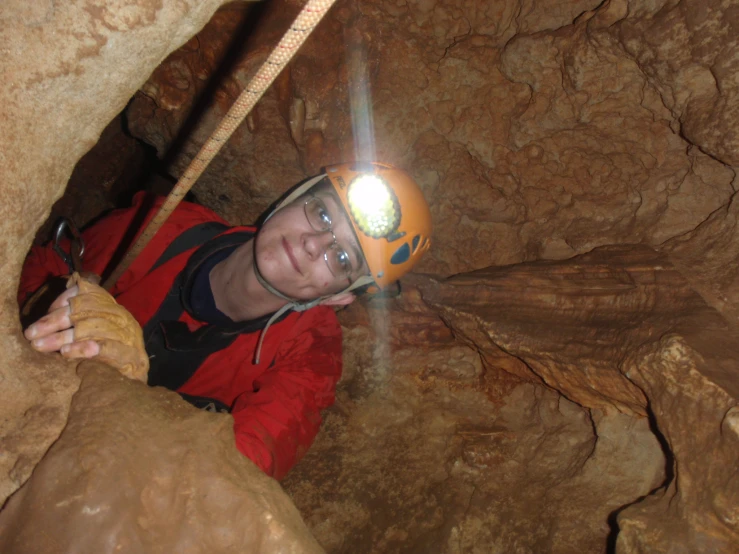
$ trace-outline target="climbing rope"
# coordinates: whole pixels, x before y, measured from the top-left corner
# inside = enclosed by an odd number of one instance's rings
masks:
[[[240,95],[184,172],[158,211],[103,285],[106,290],[111,290],[117,281],[153,237],[236,129],[246,117],[257,102],[297,51],[336,0],[309,0],[268,58]]]

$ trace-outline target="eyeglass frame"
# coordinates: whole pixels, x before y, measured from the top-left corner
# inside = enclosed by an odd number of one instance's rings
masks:
[[[333,221],[330,213],[324,201],[317,196],[309,192],[308,197],[304,202],[304,213],[311,228],[318,233],[323,233],[327,232],[331,234],[333,241],[324,251],[323,256],[325,262],[331,274],[337,278],[344,278],[350,281],[354,268],[350,258],[348,250],[339,243],[333,230]],[[349,266],[344,275],[337,275],[331,267],[328,257],[328,251],[331,249],[337,249],[345,254]],[[316,228],[312,222],[308,212],[308,203],[315,202],[327,214],[329,221],[328,227],[325,229]]]

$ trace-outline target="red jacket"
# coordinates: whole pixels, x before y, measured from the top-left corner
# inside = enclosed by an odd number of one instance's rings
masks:
[[[231,407],[237,448],[268,474],[279,479],[300,459],[315,438],[321,423],[320,411],[334,403],[335,386],[341,374],[341,329],[332,308],[320,306],[301,313],[292,313],[269,328],[262,347],[260,366],[252,364],[259,332],[239,335],[231,345],[210,355],[178,391],[189,395],[213,398]],[[119,303],[128,309],[143,327],[156,311],[195,248],[176,256],[148,273],[170,243],[183,231],[195,225],[208,221],[226,222],[203,206],[182,202],[143,251],[121,277],[111,292]],[[140,194],[135,197],[133,208],[116,210],[83,233],[85,245],[83,269],[99,274],[103,273],[146,197]],[[50,246],[40,247],[34,245],[23,267],[19,296],[20,304],[50,277],[68,274],[68,268]],[[205,324],[185,312],[180,318],[191,331]],[[137,231],[141,230],[164,200],[158,199]],[[236,229],[254,231],[243,227]]]

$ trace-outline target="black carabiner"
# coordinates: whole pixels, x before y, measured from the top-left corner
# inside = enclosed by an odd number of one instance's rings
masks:
[[[53,245],[54,250],[68,266],[70,273],[82,271],[81,261],[85,249],[84,244],[79,231],[72,221],[65,217],[61,217],[58,221],[55,227]],[[68,254],[61,246],[61,242],[66,233],[70,241],[70,251]]]

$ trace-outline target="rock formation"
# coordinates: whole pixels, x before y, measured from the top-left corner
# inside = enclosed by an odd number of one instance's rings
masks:
[[[739,164],[739,10],[735,0],[482,1],[436,0],[409,2],[340,0],[195,186],[195,197],[234,223],[252,222],[277,195],[327,163],[374,156],[410,170],[430,199],[436,232],[432,251],[398,298],[366,301],[341,312],[347,360],[337,399],[313,448],[283,483],[310,530],[327,552],[732,552],[739,549],[739,355],[739,301],[736,169]],[[90,421],[90,390],[121,400],[134,394],[175,427],[185,418],[203,420],[202,432],[228,440],[222,421],[158,404],[166,395],[127,384],[93,363],[79,368],[33,353],[21,339],[14,294],[22,258],[80,157],[133,96],[122,116],[131,134],[154,147],[170,173],[179,176],[302,5],[299,0],[272,0],[262,4],[207,2],[128,2],[24,3],[13,0],[0,7],[3,64],[0,166],[5,201],[2,241],[7,260],[0,278],[4,321],[0,474],[3,499],[23,483],[66,424],[71,398],[80,387],[67,428],[24,488],[0,512],[1,537],[9,552],[29,551],[34,530],[55,515],[35,507],[59,467],[82,488],[102,477],[80,471],[70,460],[87,460],[81,421]],[[145,480],[135,460],[105,470],[125,477],[130,496],[91,497],[101,506],[108,500],[131,524],[123,531],[102,531],[83,545],[112,535],[151,552],[181,549],[182,542],[211,520],[198,514],[192,528],[159,528],[146,493],[169,485]],[[313,549],[274,486],[262,504],[262,480],[228,453],[221,485],[239,474],[250,483],[226,490],[254,506],[268,505],[297,548]],[[240,535],[224,530],[211,543],[226,550]],[[181,470],[198,485],[195,468],[213,468],[196,457]],[[81,516],[64,502],[61,522],[76,527]],[[171,486],[167,509],[179,514],[178,488]],[[139,439],[141,456],[155,456],[156,446]],[[158,443],[181,447],[164,427]],[[71,200],[59,210],[83,211],[85,204]],[[108,529],[104,513],[95,513],[96,529]],[[62,528],[59,543],[72,545]],[[114,429],[113,415],[100,428]]]
[[[3,501],[25,482],[0,513],[0,550],[10,553],[81,552],[321,552],[283,491],[235,450],[230,422],[214,414],[198,413],[178,398],[123,380],[112,368],[98,364],[76,364],[34,353],[21,335],[16,294],[21,264],[38,227],[44,222],[54,201],[61,195],[75,165],[157,65],[205,24],[221,1],[164,2],[144,0],[134,2],[82,0],[70,3],[10,1],[0,7],[0,50],[3,54],[0,115],[0,171],[3,196],[0,242],[5,261],[0,279],[3,362],[0,371],[2,401],[0,411],[0,497]],[[184,421],[191,435],[182,434]],[[198,444],[193,435],[206,440]]]
[[[372,133],[375,156],[410,169],[431,197],[436,226],[456,230],[436,237],[435,248],[422,270],[446,274],[537,259],[564,259],[605,244],[642,242],[654,246],[693,230],[712,213],[726,205],[734,192],[732,158],[719,157],[702,144],[688,142],[681,133],[681,121],[710,99],[731,104],[731,109],[700,112],[715,127],[732,111],[737,88],[726,71],[718,84],[701,79],[721,56],[736,49],[735,23],[725,7],[700,3],[702,27],[695,27],[686,2],[672,8],[665,2],[632,11],[626,2],[502,2],[468,3],[447,1],[415,3],[397,9],[392,3],[338,3],[277,84],[194,188],[199,199],[236,222],[250,222],[273,200],[275,190],[282,191],[327,163],[366,156],[352,136]],[[128,112],[132,133],[157,147],[176,175],[185,167],[266,51],[258,40],[270,41],[270,30],[285,24],[292,3],[272,2],[259,22],[262,33],[245,55],[230,60],[231,78],[221,80],[211,107],[187,118],[194,100],[182,90],[203,90],[204,74],[212,73],[213,57],[223,51],[223,35],[235,26],[237,7],[217,16],[198,42],[172,55],[137,95]],[[191,140],[171,147],[172,139],[185,124]],[[721,28],[726,41],[708,37],[707,28]],[[664,64],[680,59],[684,64],[670,74]],[[720,64],[730,68],[736,55],[726,54]],[[680,81],[680,96],[664,92]],[[207,45],[213,35],[220,36],[211,50]]]
[[[84,361],[78,368],[83,383],[73,399],[68,426],[35,470],[32,479],[12,497],[0,516],[0,550],[5,553],[56,552],[247,552],[316,554],[322,551],[302,522],[293,504],[276,483],[236,450],[231,417],[193,409],[172,392],[130,380],[101,364]]]
[[[410,313],[422,320],[437,312],[457,340],[444,339],[437,321],[437,346],[430,350],[426,338],[419,339],[411,326],[406,335],[391,337],[388,352],[352,350],[351,363],[369,368],[346,377],[327,431],[284,483],[321,543],[331,552],[370,552],[399,551],[472,552],[482,543],[493,552],[601,552],[670,552],[678,543],[688,552],[732,552],[737,544],[736,508],[739,497],[735,469],[739,446],[736,422],[737,364],[733,346],[739,338],[717,311],[706,304],[663,254],[643,246],[604,247],[566,261],[543,261],[481,270],[444,280],[418,276],[407,280],[407,299],[385,306],[371,304],[367,315],[344,318],[355,344],[369,322],[388,320],[402,328]],[[517,383],[512,376],[545,384],[548,390]],[[369,533],[372,539],[358,549],[356,543]]]

